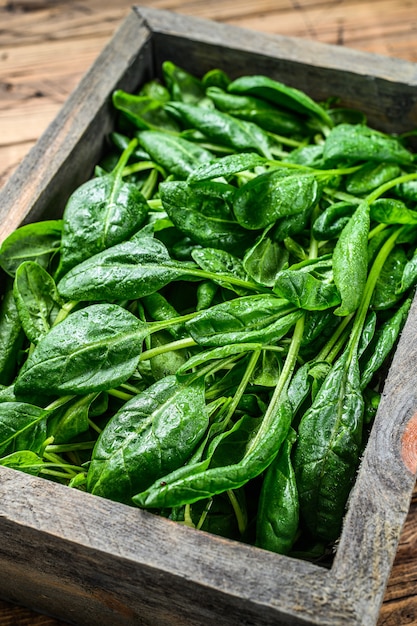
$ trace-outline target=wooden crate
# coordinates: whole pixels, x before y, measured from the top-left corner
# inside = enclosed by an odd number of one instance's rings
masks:
[[[227,625],[375,625],[413,488],[417,466],[417,341],[417,304],[413,304],[387,380],[383,397],[351,497],[340,541],[331,570],[184,527],[148,513],[5,468],[0,470],[0,597],[81,625],[205,625],[216,623]],[[69,194],[92,173],[93,166],[102,153],[113,124],[111,94],[116,87],[130,90],[159,73],[162,61],[168,59],[199,75],[214,67],[224,68],[232,77],[252,73],[264,74],[302,89],[318,100],[338,94],[344,104],[366,110],[370,124],[391,132],[407,130],[417,125],[417,67],[411,63],[285,37],[270,36],[151,9],[134,8],[84,79],[0,195],[0,241],[22,222],[59,215]]]

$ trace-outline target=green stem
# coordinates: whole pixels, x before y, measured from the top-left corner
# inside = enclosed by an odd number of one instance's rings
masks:
[[[275,416],[277,408],[282,400],[282,396],[286,391],[290,382],[292,374],[295,368],[304,330],[304,314],[296,323],[292,339],[286,359],[277,384],[264,416],[262,423],[255,436],[251,442],[247,453],[256,448],[259,442],[261,442]]]
[[[385,242],[382,246],[377,255],[369,273],[365,287],[362,299],[357,312],[350,340],[350,353],[352,357],[359,347],[360,338],[375,287],[382,268],[385,262],[395,245],[397,239],[404,227],[400,227],[394,231],[390,237]],[[417,178],[417,173],[414,177]]]
[[[224,423],[225,430],[226,429],[248,385],[258,360],[261,353],[260,349],[254,350],[250,358],[249,362],[237,388],[232,401],[228,408]]]
[[[128,166],[124,167],[122,174],[123,177],[127,176],[131,174],[152,169],[159,171],[162,175],[162,176],[166,177],[166,174],[162,167],[152,161],[140,161]]]
[[[354,316],[354,313],[343,318],[341,322],[331,337],[326,343],[321,350],[317,356],[315,360],[320,361],[328,360],[328,356],[332,351],[337,344],[338,346],[339,339],[346,328],[351,321]]]
[[[99,434],[101,434],[102,430],[90,419],[88,419],[88,423],[91,428],[96,432]]]
[[[382,224],[379,224],[371,230],[369,232],[368,236],[368,240],[372,239],[372,238],[385,230],[388,226],[388,225],[384,223],[380,223]]]
[[[148,198],[147,203],[150,209],[155,211],[159,211],[163,210],[163,205],[161,199],[157,198],[153,199],[149,199]]]
[[[224,275],[204,270],[194,269],[191,268],[186,270],[186,274],[193,276],[200,277],[204,279],[209,279],[214,281],[218,283],[221,282],[226,283],[252,291],[261,292],[265,293],[270,291],[257,284],[241,279],[228,275]]]
[[[75,396],[71,395],[67,395],[69,396],[63,396],[57,399],[45,407],[45,410],[50,411],[52,411],[68,403]]]
[[[54,321],[53,326],[55,326],[66,318],[72,310],[76,306],[78,305],[78,301],[69,301],[63,305]]]
[[[95,444],[95,441],[90,441],[86,442],[82,442],[70,444],[48,444],[45,449],[48,453],[63,453],[82,450],[89,450],[93,448]]]
[[[385,192],[399,184],[417,179],[417,173],[412,173],[399,176],[385,183],[376,189],[366,197],[366,201],[370,204],[380,197]]]
[[[186,504],[184,508],[184,525],[189,526],[187,527],[195,528],[195,526],[192,520],[191,513],[191,508],[190,504]]]
[[[232,505],[236,518],[238,524],[238,528],[241,535],[243,535],[246,530],[247,524],[247,517],[244,512],[240,506],[238,501],[233,491],[234,490],[227,490],[227,495]]]
[[[176,350],[179,350],[195,346],[198,344],[192,339],[190,338],[186,338],[178,340],[172,342],[155,347],[145,351],[141,354],[139,360],[142,361],[150,360],[151,359],[162,354]]]
[[[134,397],[134,395],[124,392],[118,389],[111,389],[107,391],[109,395],[125,401],[128,401]]]
[[[150,171],[150,172],[146,180],[141,188],[141,192],[144,197],[148,202],[150,200],[154,192],[158,179],[158,172],[154,169]]]
[[[200,530],[202,527],[206,518],[213,503],[213,498],[210,498],[202,514],[201,515],[199,520],[196,526],[197,530]]]
[[[118,189],[123,176],[123,172],[129,159],[136,148],[138,144],[138,138],[133,138],[122,153],[117,164],[113,172],[115,179],[114,192],[112,193],[117,193],[115,189]],[[113,196],[109,199],[113,202],[114,199]]]

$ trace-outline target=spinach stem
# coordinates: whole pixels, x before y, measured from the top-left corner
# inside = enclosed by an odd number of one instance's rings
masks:
[[[282,396],[286,391],[290,382],[297,360],[298,352],[300,347],[304,329],[305,316],[303,315],[296,323],[291,342],[283,368],[273,394],[263,418],[262,423],[255,436],[251,442],[246,454],[256,449],[257,445],[262,441],[264,434],[268,431],[276,413],[277,408],[282,400]]]
[[[377,281],[384,263],[395,246],[396,241],[403,228],[401,227],[396,229],[381,247],[368,275],[368,276],[361,302],[358,309],[354,323],[350,340],[350,358],[352,358],[358,348],[363,327]],[[417,173],[414,177],[417,178]]]
[[[153,199],[149,199],[148,198],[147,203],[150,209],[155,211],[159,211],[163,209],[163,207],[161,199],[157,198]]]
[[[139,173],[137,172],[145,171],[150,169],[154,169],[159,171],[165,178],[166,174],[162,167],[152,161],[140,161],[128,166],[125,166],[123,170],[122,175],[124,177],[134,173]]]
[[[213,503],[213,498],[210,498],[207,503],[204,510],[201,515],[196,527],[199,531],[201,529]]]
[[[383,223],[376,225],[371,231],[370,229],[368,236],[368,240],[372,239],[375,236],[382,232],[387,228],[387,224]]]
[[[236,518],[240,534],[243,535],[246,530],[247,524],[247,517],[239,504],[234,491],[229,489],[227,491],[227,495],[230,501],[234,511]]]
[[[258,350],[254,350],[250,358],[249,362],[237,388],[227,412],[224,423],[226,429],[241,399],[250,380],[256,366],[258,360],[261,353],[261,349],[256,349]]]
[[[90,419],[88,419],[88,423],[91,428],[96,432],[99,434],[101,434],[102,430]]]
[[[367,196],[366,201],[370,204],[380,197],[385,192],[399,184],[417,179],[417,173],[413,173],[409,174],[405,174],[390,180],[377,188]]]
[[[189,527],[195,528],[195,526],[192,520],[191,513],[191,508],[190,504],[186,504],[184,508],[184,525],[188,526]]]
[[[69,395],[67,396],[63,396],[58,398],[48,405],[45,408],[46,411],[52,411],[58,408],[59,408],[69,402],[74,396]]]
[[[345,317],[344,317],[331,337],[326,343],[317,356],[315,360],[320,361],[328,360],[328,356],[332,351],[336,345],[343,332],[350,322],[354,316],[353,313]]]
[[[69,301],[64,304],[61,308],[56,317],[52,326],[55,326],[66,318],[72,310],[76,306],[78,305],[78,301]]]
[[[122,400],[127,401],[133,398],[135,396],[134,395],[124,392],[119,389],[111,389],[107,391],[108,394],[112,396]]]
[[[156,356],[175,350],[179,350],[195,346],[198,344],[191,338],[186,338],[178,340],[172,342],[155,347],[145,351],[140,355],[139,360],[142,361],[150,360]]]
[[[57,453],[61,453],[82,450],[88,450],[93,448],[95,444],[95,441],[88,441],[86,442],[82,442],[70,444],[71,443],[63,444],[48,444],[45,448],[47,452]]]
[[[143,195],[147,201],[151,198],[154,192],[158,179],[158,173],[156,169],[152,169],[149,174],[146,180],[140,190]]]

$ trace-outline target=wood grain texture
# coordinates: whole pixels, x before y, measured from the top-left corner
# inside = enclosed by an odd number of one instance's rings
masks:
[[[25,0],[26,2],[0,2],[0,181],[4,182],[61,108],[67,98],[129,11],[131,2],[100,0],[71,2]],[[183,14],[209,18],[269,33],[276,33],[345,46],[416,61],[415,28],[417,21],[417,6],[414,2],[372,1],[366,3],[330,0],[266,1],[207,0],[203,1],[160,0],[140,3],[153,8],[173,10]],[[378,626],[400,626],[417,623],[417,495],[411,505],[382,607]],[[61,622],[6,603],[0,603],[0,626],[16,624],[33,624],[41,626],[58,626]],[[47,602],[40,602],[40,610],[47,610]],[[131,616],[126,623],[142,623]],[[117,599],[108,598],[114,609]]]

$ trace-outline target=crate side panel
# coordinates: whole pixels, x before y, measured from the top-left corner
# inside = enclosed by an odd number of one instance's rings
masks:
[[[401,530],[407,515],[414,486],[417,467],[417,389],[415,379],[417,356],[417,346],[415,340],[417,332],[417,299],[415,299],[410,311],[387,377],[374,425],[372,429],[357,478],[349,500],[349,507],[332,571],[335,581],[346,594],[350,594],[357,607],[357,613],[363,616],[365,624],[375,624],[383,599],[383,595],[388,578],[382,575],[390,571],[396,552]],[[358,579],[361,583],[359,590]]]
[[[0,468],[0,496],[2,503],[0,529],[3,539],[0,555],[0,595],[5,599],[45,611],[78,624],[154,624],[203,624],[218,620],[228,626],[244,624],[270,625],[278,623],[287,626],[314,624],[340,626],[351,623],[351,612],[347,602],[328,586],[328,571],[304,562],[277,555],[186,527],[148,513],[5,468]]]
[[[137,10],[152,28],[155,54],[155,64],[158,69],[164,60],[170,60],[198,75],[216,67],[222,68],[233,78],[246,74],[263,74],[305,91],[312,97],[319,100],[340,96],[344,106],[366,110],[370,123],[379,129],[391,132],[402,132],[415,127],[417,120],[417,67],[412,63],[316,42],[274,35],[261,34],[223,24],[215,24],[196,18],[185,18],[169,12],[141,8]]]

